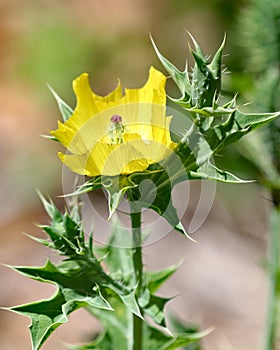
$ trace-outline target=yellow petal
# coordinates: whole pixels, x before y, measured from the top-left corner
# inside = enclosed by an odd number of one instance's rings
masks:
[[[89,153],[82,155],[70,155],[58,154],[65,165],[75,172],[82,175],[93,176],[103,175],[110,176],[115,176],[121,174],[128,174],[134,172],[140,172],[146,169],[149,165],[148,160],[141,155],[130,143],[126,143],[118,145],[111,145],[102,143],[98,143]]]
[[[146,158],[150,165],[151,164],[159,162],[164,159],[171,155],[172,151],[171,147],[171,144],[167,145],[164,144],[153,140],[148,142],[143,142],[143,140],[133,140],[129,143],[132,148],[134,148],[134,153],[139,155],[139,158]]]
[[[156,141],[164,144],[167,146],[171,143],[170,130],[170,124],[172,117],[166,117],[165,115],[164,120],[165,125],[162,125],[161,122],[163,121],[159,120],[156,124],[155,121],[152,125],[153,136],[152,139]]]
[[[108,132],[108,127],[113,110],[109,110],[107,114],[105,114],[107,108],[111,108],[110,106],[111,102],[120,101],[122,96],[122,88],[119,81],[116,89],[105,97],[101,97],[93,93],[89,84],[88,74],[83,74],[73,81],[73,86],[77,99],[77,105],[72,116],[64,124],[59,123],[57,130],[50,132],[71,152],[77,154],[85,154],[104,134]]]
[[[142,156],[141,152],[139,152],[132,146],[132,142],[127,142],[119,145],[114,145],[98,143],[89,154],[88,164],[95,163],[99,171],[99,174],[102,175],[113,176],[121,174],[128,174],[132,172],[145,170],[149,166],[149,162]]]
[[[136,102],[149,103],[165,104],[166,95],[165,92],[166,77],[159,71],[152,66],[149,71],[149,76],[147,81],[143,87],[139,89],[125,89],[125,95],[123,99],[125,103],[132,103]]]
[[[74,172],[90,176],[103,175],[114,176],[120,174],[128,174],[133,172],[145,170],[150,164],[160,161],[172,153],[173,144],[170,137],[169,127],[171,118],[166,116],[166,99],[165,88],[166,78],[162,73],[151,67],[149,73],[149,78],[143,87],[139,89],[126,89],[123,97],[120,81],[114,91],[103,97],[92,92],[87,74],[83,74],[73,82],[74,91],[77,97],[77,105],[72,116],[63,124],[59,122],[57,130],[51,132],[72,154],[60,155],[61,160]],[[110,130],[111,126],[111,117],[115,114],[120,114],[124,126],[123,143],[119,145],[111,144]]]
[[[145,85],[139,89],[125,89],[125,95],[122,102],[125,107],[123,113],[127,125],[130,125],[134,132],[142,135],[143,139],[152,140],[153,136],[152,126],[154,123],[161,126],[165,125],[165,106],[166,98],[165,89],[166,77],[160,72],[153,67],[151,67],[149,73],[149,77]]]
[[[88,155],[69,155],[63,154],[59,152],[58,155],[62,162],[72,171],[78,174],[82,175],[91,176],[95,176],[99,175],[98,169],[92,163],[90,169],[87,166]]]

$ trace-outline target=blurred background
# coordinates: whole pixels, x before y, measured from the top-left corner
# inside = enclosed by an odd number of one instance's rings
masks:
[[[242,36],[240,16],[248,6],[249,1],[207,0],[165,0],[159,1],[137,0],[102,1],[48,0],[0,0],[0,156],[1,176],[0,199],[0,263],[18,265],[44,264],[48,251],[26,237],[21,232],[40,235],[35,223],[45,223],[47,219],[43,211],[35,189],[51,195],[62,208],[64,203],[55,197],[62,193],[61,166],[56,154],[60,146],[40,136],[57,127],[56,120],[60,118],[56,104],[46,84],[50,84],[70,106],[75,106],[75,100],[71,86],[73,78],[84,72],[90,73],[93,90],[100,94],[106,94],[114,88],[119,77],[125,87],[141,87],[146,80],[148,69],[151,64],[164,72],[154,53],[149,37],[151,33],[161,52],[183,70],[190,40],[186,31],[190,31],[207,54],[214,54],[227,32],[224,62],[231,74],[225,77],[224,93],[230,95],[241,89],[241,96],[252,99],[250,93],[253,84],[252,71],[247,65],[246,38]],[[214,325],[215,331],[203,340],[203,350],[254,350],[260,348],[262,342],[267,292],[267,285],[264,264],[266,253],[267,210],[270,198],[258,182],[244,185],[228,185],[218,184],[214,204],[206,221],[195,234],[198,245],[174,233],[145,249],[145,262],[148,269],[162,268],[185,257],[184,264],[161,291],[164,296],[178,295],[168,306],[169,311],[173,312],[185,322],[192,322],[202,329]],[[54,291],[53,287],[28,280],[4,266],[1,266],[0,305],[7,307],[51,296]],[[82,310],[70,317],[71,322],[57,330],[44,346],[44,350],[65,349],[63,342],[79,342],[88,340],[99,325]],[[26,350],[31,348],[27,326],[29,320],[1,309],[0,314],[0,328],[1,350]],[[218,160],[221,166],[237,169],[236,174],[244,178],[257,178],[258,174],[252,166],[242,159],[236,149],[232,148]],[[200,183],[193,183],[191,190],[194,200],[190,202],[184,221],[186,227],[196,205],[196,195],[200,190]],[[172,84],[168,83],[168,92],[173,96],[177,94]]]

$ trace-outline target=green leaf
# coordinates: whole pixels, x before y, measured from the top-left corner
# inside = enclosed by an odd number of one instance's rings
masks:
[[[143,318],[140,309],[136,300],[135,293],[136,295],[136,289],[129,292],[125,292],[125,293],[117,287],[112,284],[110,285],[110,289],[114,291],[119,297],[124,304],[132,313],[141,318]]]
[[[51,92],[55,98],[62,116],[64,122],[65,122],[70,118],[73,113],[73,111],[60,97],[54,90],[51,86],[48,85],[48,87]]]
[[[77,346],[71,346],[70,349],[75,350],[85,350],[94,349],[105,350],[128,349],[132,349],[133,341],[132,337],[133,331],[133,325],[131,313],[115,298],[109,301],[116,311],[113,313],[109,311],[89,308],[89,311],[102,322],[105,330],[98,338],[88,344]],[[171,350],[191,344],[195,344],[204,336],[208,334],[211,330],[207,330],[199,333],[194,331],[194,329],[187,329],[185,333],[174,335],[167,333],[163,327],[155,328],[147,323],[145,321],[143,328],[144,335],[143,342],[143,349],[152,350]],[[163,300],[154,302],[154,305],[161,305],[160,309],[164,308],[164,302]],[[154,310],[154,315],[160,316],[157,322],[160,322],[161,316],[161,310],[159,313],[156,307]],[[195,348],[192,350],[199,350]]]
[[[199,56],[204,58],[205,56],[202,50],[199,45],[190,32],[187,32],[190,37],[192,40],[193,44],[195,48],[195,50],[198,55]],[[191,50],[191,47],[188,48]]]
[[[41,193],[37,189],[37,192],[43,205],[45,210],[49,216],[51,219],[52,217],[53,222],[62,222],[62,215],[55,205],[51,199],[50,198],[48,202]]]
[[[109,270],[111,276],[117,278],[117,279],[121,277],[124,282],[131,287],[136,287],[132,284],[134,283],[132,276],[134,271],[131,246],[132,246],[132,239],[131,232],[123,227],[117,218],[118,217],[112,217],[112,233],[108,243],[104,246],[94,247],[94,251],[99,255],[104,262],[106,266]]]
[[[148,316],[157,324],[163,327],[166,327],[166,321],[164,312],[164,308],[167,302],[170,301],[170,298],[165,298],[153,295],[151,295],[150,298],[149,302],[144,308],[143,306],[144,313]]]
[[[225,39],[222,44],[216,53],[211,63],[209,63],[207,57],[203,53],[199,46],[193,38],[191,35],[196,51],[190,50],[194,58],[195,62],[192,75],[191,92],[191,100],[192,106],[200,109],[204,107],[210,107],[218,98],[220,92],[221,86],[221,76],[222,72],[221,67],[221,63],[222,53],[225,41]]]
[[[266,124],[280,116],[280,112],[270,113],[249,113],[247,114],[237,110],[235,118],[236,123],[238,124],[240,128],[245,129],[250,128],[250,131],[255,129]]]
[[[88,348],[78,348],[75,350],[90,349],[108,350],[125,349],[132,349],[133,339],[133,323],[132,314],[119,299],[112,296],[109,301],[115,311],[110,313],[110,311],[93,308],[87,308],[96,318],[100,320],[105,330],[95,342],[93,347],[90,347],[90,343]]]
[[[104,328],[104,332],[91,342],[83,345],[68,347],[73,350],[85,350],[94,349],[105,350],[128,349],[132,349],[133,341],[132,335],[133,333],[133,328],[132,316],[128,309],[120,301],[120,300],[112,296],[110,302],[116,311],[112,312],[105,310],[89,308],[87,309],[102,322]],[[207,330],[199,333],[194,330],[189,328],[176,335],[172,335],[171,332],[167,333],[165,328],[159,327],[157,329],[145,322],[143,326],[144,337],[143,340],[143,349],[156,350],[170,350],[191,344],[195,344],[204,336],[208,334],[211,330]],[[145,313],[160,323],[164,324],[163,319],[164,316],[162,312],[165,304],[167,300],[163,298],[153,296],[150,302],[146,306]],[[154,308],[150,307],[154,304]],[[198,348],[194,349],[192,350],[198,350]]]
[[[216,79],[221,79],[222,72],[221,67],[222,69],[222,59],[223,51],[225,44],[226,39],[226,35],[225,35],[221,45],[215,54],[209,66],[210,71],[212,71],[213,75]]]
[[[148,171],[142,174],[140,173],[130,175],[130,181],[136,184],[141,184],[141,182],[147,179],[152,180],[141,187],[138,186],[131,190],[132,195],[138,203],[139,207],[152,209],[167,220],[171,227],[191,239],[188,235],[179,219],[177,211],[173,205],[171,194],[172,189],[176,179],[177,174],[174,175],[174,167],[176,171],[181,171],[174,166],[171,160],[168,164],[168,160],[163,165],[155,164],[149,168],[150,172]],[[182,169],[182,164],[179,165]],[[139,188],[141,188],[141,193],[139,189]],[[178,158],[176,158],[178,163]]]
[[[280,112],[274,113],[257,113],[245,114],[236,109],[223,124],[220,124],[203,132],[203,135],[208,143],[213,153],[214,154],[218,152],[227,146],[240,140],[244,136],[250,132],[261,126],[266,124],[280,116]]]
[[[155,350],[171,350],[194,343],[201,339],[203,337],[210,333],[211,330],[207,330],[203,332],[195,333],[190,333],[180,334],[172,336],[165,333],[160,330],[153,327],[145,323],[145,330],[144,349]]]
[[[55,295],[50,299],[29,304],[14,307],[9,310],[30,317],[32,322],[30,326],[30,329],[32,341],[32,350],[39,350],[43,344],[56,328],[68,321],[68,315],[79,308],[87,306],[88,304],[87,298],[80,297],[74,299],[72,294],[70,299],[66,292],[65,293],[59,289]]]
[[[56,248],[64,254],[68,256],[68,260],[63,262],[60,266],[54,266],[49,260],[44,267],[19,267],[14,269],[20,272],[42,281],[47,281],[55,283],[64,288],[70,288],[75,292],[86,296],[96,297],[96,287],[103,293],[105,289],[110,290],[117,294],[122,301],[130,311],[140,317],[142,317],[135,296],[135,286],[130,285],[133,280],[131,277],[131,266],[125,266],[131,258],[125,252],[126,261],[121,261],[122,257],[117,255],[116,249],[111,246],[105,254],[109,253],[113,259],[111,267],[115,264],[115,258],[118,259],[120,269],[128,268],[129,272],[128,276],[123,276],[122,271],[116,277],[115,270],[112,271],[112,277],[108,274],[104,272],[98,260],[94,255],[91,246],[92,242],[91,238],[88,243],[85,243],[83,231],[81,229],[81,223],[76,223],[67,213],[63,216],[59,215],[59,223],[52,219],[52,226],[44,226],[43,228],[50,236]],[[56,212],[52,203],[45,201],[45,204],[49,210],[50,215]]]
[[[168,318],[172,331],[176,334],[189,334],[196,333],[199,331],[198,327],[193,325],[187,324],[184,323],[172,314],[170,314]],[[194,342],[196,343],[189,344],[183,347],[185,348],[182,349],[187,350],[202,350],[201,345],[200,347],[200,342]]]
[[[190,108],[187,103],[186,105],[184,102],[180,102],[179,100],[173,100],[178,104],[179,104],[183,107],[188,111],[194,113],[195,113],[208,118],[215,117],[219,117],[230,114],[234,111],[234,109],[224,108],[223,106],[205,107],[199,109],[199,108],[192,107]]]
[[[44,266],[40,267],[11,267],[15,270],[38,281],[54,283],[64,289],[69,289],[76,293],[76,295],[81,295],[89,297],[89,304],[92,297],[92,302],[96,307],[100,307],[100,306],[111,309],[102,299],[99,287],[108,282],[98,264],[89,266],[85,265],[83,269],[71,261],[63,263],[61,270],[49,261]]]
[[[131,248],[124,248],[131,239],[129,239],[130,235],[129,231],[121,227],[117,219],[114,219],[114,224],[111,238],[105,247],[95,248],[95,251],[100,255],[104,255],[103,260],[110,272],[111,279],[120,280],[126,287],[122,289],[114,283],[109,283],[107,286],[117,294],[127,308],[133,313],[139,317],[142,318],[142,317],[135,295],[136,291],[136,287],[133,276],[134,271],[132,255],[132,251]]]
[[[113,311],[113,309],[110,304],[104,296],[102,295],[100,287],[97,284],[94,288],[94,291],[95,295],[89,296],[85,296],[81,294],[77,293],[71,289],[63,289],[63,292],[67,299],[68,300],[74,300],[80,302],[82,307],[88,307],[88,306],[96,308],[101,309],[112,311]]]
[[[80,195],[84,193],[86,193],[102,188],[102,177],[100,176],[96,176],[83,183],[82,185],[78,186],[76,190],[70,193],[66,194],[65,194],[61,197],[71,197]]]
[[[106,180],[103,181],[103,186],[105,189],[108,195],[109,215],[109,219],[112,217],[124,196],[126,192],[130,189],[137,187],[137,185],[133,183],[130,179],[124,176],[119,176],[115,177],[111,177]]]
[[[51,242],[45,241],[41,241],[41,243],[53,249],[58,251],[62,254],[72,258],[76,258],[80,259],[81,257],[89,252],[91,248],[85,242],[84,231],[83,233],[79,211],[79,207],[80,203],[76,200],[76,204],[72,207],[70,215],[66,212],[64,215],[59,211],[51,200],[48,201],[39,193],[42,202],[47,212],[51,219],[51,225],[43,225],[39,226],[49,237],[51,240]]]
[[[83,233],[79,224],[75,223],[67,214],[63,216],[63,222],[53,222],[51,226],[41,226],[42,229],[48,234],[51,239],[53,243],[50,247],[54,247],[57,251],[59,251],[64,255],[71,257],[79,257],[85,254],[85,246]]]
[[[88,307],[112,311],[112,307],[108,301],[102,294],[107,288],[104,284],[108,283],[111,290],[114,290],[120,297],[123,303],[132,311],[137,312],[140,316],[140,312],[136,303],[134,293],[129,294],[122,291],[116,284],[110,287],[110,279],[107,278],[102,271],[95,271],[92,266],[81,268],[71,261],[67,261],[61,264],[61,269],[55,266],[49,261],[42,267],[12,267],[17,271],[36,280],[54,283],[59,287],[56,296],[49,300],[29,304],[12,308],[11,310],[26,315],[32,319],[31,333],[34,347],[34,349],[39,349],[43,343],[60,324],[67,322],[67,315],[81,307]]]
[[[31,304],[24,305],[11,308],[10,310],[18,313],[30,317],[32,322],[30,326],[30,329],[32,341],[32,349],[35,350],[40,349],[42,345],[56,328],[63,323],[67,322],[67,314],[63,308],[61,307],[67,303],[61,291],[58,291],[51,299]]]
[[[181,265],[182,261],[180,261],[180,262],[174,265],[168,267],[164,269],[157,271],[146,272],[146,274],[147,286],[151,294],[155,293],[161,286],[164,282],[176,272],[180,265]]]
[[[141,188],[141,192],[138,198],[139,204],[144,208],[150,208],[157,212],[160,215],[167,219],[167,220],[173,228],[179,223],[177,212],[172,203],[171,192],[172,188],[172,184],[168,174],[163,168],[161,172],[152,173],[145,176],[140,175],[142,174],[133,175],[133,182],[140,184],[144,179],[149,179],[153,182],[147,184]]]
[[[151,36],[151,40],[156,53],[159,59],[164,67],[170,75],[178,87],[184,98],[188,98],[191,94],[191,85],[189,79],[188,73],[187,66],[183,72],[180,71],[169,61],[160,53],[153,40]]]
[[[248,183],[253,181],[251,180],[243,180],[234,175],[227,171],[221,170],[209,162],[207,162],[202,165],[198,170],[189,172],[188,175],[189,180],[194,179],[200,179],[204,180],[206,179],[213,180],[221,182],[234,183]]]

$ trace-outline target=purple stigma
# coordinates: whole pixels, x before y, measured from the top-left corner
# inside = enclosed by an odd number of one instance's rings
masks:
[[[121,123],[122,121],[122,117],[119,115],[115,114],[111,116],[111,122],[114,123]]]

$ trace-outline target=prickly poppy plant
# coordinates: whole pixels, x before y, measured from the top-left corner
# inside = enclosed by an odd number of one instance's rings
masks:
[[[89,86],[87,74],[83,74],[72,82],[78,105],[73,110],[54,92],[63,120],[58,122],[58,129],[51,132],[52,138],[58,141],[68,150],[58,155],[68,169],[85,177],[84,183],[78,186],[72,194],[73,204],[62,214],[50,199],[41,198],[50,219],[50,224],[41,226],[48,239],[35,239],[61,255],[61,261],[54,263],[48,260],[43,267],[14,267],[18,272],[42,282],[55,284],[58,290],[50,299],[10,308],[15,312],[27,316],[31,319],[30,329],[33,349],[39,349],[57,327],[68,321],[68,316],[77,309],[85,308],[103,324],[103,331],[87,345],[69,345],[69,349],[144,350],[200,349],[199,340],[211,331],[189,328],[173,320],[175,331],[168,330],[164,308],[169,299],[157,295],[158,288],[177,270],[178,266],[173,266],[157,271],[145,271],[142,260],[142,245],[146,236],[142,233],[141,211],[148,208],[164,218],[173,229],[188,236],[180,220],[171,196],[174,186],[179,183],[196,179],[240,183],[244,181],[224,170],[218,169],[214,164],[214,156],[225,147],[237,141],[255,129],[275,119],[280,113],[257,113],[245,114],[237,107],[235,98],[225,103],[220,103],[223,43],[210,62],[194,39],[192,52],[195,63],[191,71],[180,71],[162,55],[153,42],[156,53],[165,70],[174,81],[182,96],[178,99],[169,97],[177,106],[183,116],[183,123],[178,133],[171,130],[172,116],[167,113],[165,84],[166,76],[151,66],[148,81],[141,89],[127,89],[123,92],[120,82],[114,91],[104,97],[96,95]],[[107,195],[109,214],[113,229],[110,240],[104,246],[94,246],[94,231],[87,238],[78,201],[80,194],[103,188]],[[125,248],[129,233],[120,224],[117,218],[119,205],[124,200],[128,201],[131,230],[131,248]]]

